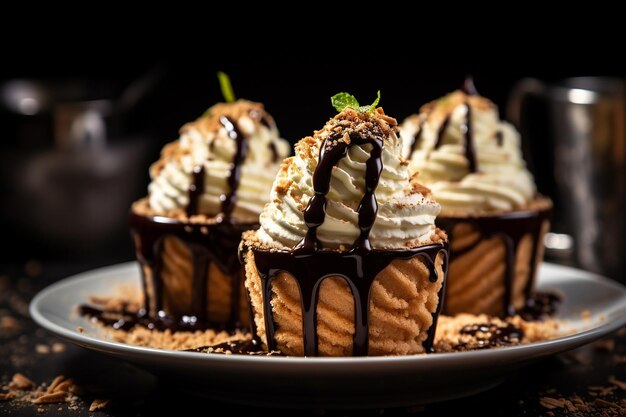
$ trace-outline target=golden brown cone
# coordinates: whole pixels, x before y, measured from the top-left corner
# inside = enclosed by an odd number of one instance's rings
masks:
[[[467,223],[460,222],[454,228],[450,237],[452,258],[449,266],[444,313],[454,315],[461,313],[499,315],[504,313],[505,280],[506,268],[506,250],[505,245],[501,238],[496,236],[488,238],[484,238]],[[515,261],[515,269],[513,291],[513,304],[517,310],[523,308],[526,298],[524,290],[528,283],[532,269],[530,264],[532,257],[533,251],[537,251],[537,262],[541,261],[543,254],[543,236],[549,228],[549,221],[543,223],[538,247],[534,248],[532,233],[525,234],[518,245]],[[473,246],[473,248],[458,256],[453,255]]]
[[[162,265],[161,276],[163,288],[163,308],[166,313],[174,316],[191,315],[192,285],[193,276],[191,254],[186,245],[178,238],[169,236],[164,239],[164,244],[162,252]],[[207,274],[207,317],[209,322],[220,323],[227,322],[230,317],[232,282],[230,275],[226,274],[214,263],[210,263],[209,270]],[[240,309],[239,318],[245,326],[249,321],[249,315],[248,304],[243,283],[243,271],[241,271]],[[151,300],[154,300],[153,277],[151,269],[144,266],[143,270],[148,282],[148,292]],[[150,307],[150,313],[154,316],[154,302]]]
[[[435,261],[438,280],[430,283],[428,268],[418,256],[405,260],[396,259],[379,273],[372,285],[369,318],[369,355],[395,355],[424,353],[423,345],[433,321],[433,314],[437,308],[444,274],[442,269],[443,255],[439,254]],[[321,284],[317,312],[318,351],[320,356],[348,356],[352,355],[354,328],[354,302],[348,286],[341,277],[329,277]],[[302,317],[299,291],[295,279],[283,271],[273,280],[271,304],[277,329],[275,337],[279,350],[288,355],[303,356]],[[255,265],[253,252],[249,249],[245,255],[246,286],[250,295],[258,334],[262,341],[266,340],[260,277]]]

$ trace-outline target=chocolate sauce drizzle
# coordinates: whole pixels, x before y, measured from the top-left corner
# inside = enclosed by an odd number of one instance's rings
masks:
[[[199,197],[204,193],[205,173],[205,169],[203,164],[199,166],[195,167],[193,171],[192,182],[189,188],[188,193],[189,202],[187,206],[186,211],[187,216],[190,216],[198,214]]]
[[[172,328],[176,327],[177,318],[168,317],[163,308],[162,252],[164,237],[173,235],[186,245],[191,255],[192,265],[192,298],[189,311],[191,319],[186,319],[185,329],[190,321],[204,327],[207,323],[207,297],[208,273],[211,262],[215,262],[223,272],[231,277],[231,309],[228,324],[236,327],[239,323],[241,272],[237,257],[237,249],[241,233],[255,225],[237,225],[230,218],[234,207],[241,174],[241,167],[248,151],[248,142],[235,123],[226,116],[220,116],[220,122],[225,129],[229,137],[236,142],[236,150],[227,180],[229,191],[220,197],[221,211],[216,224],[202,224],[185,222],[170,218],[158,216],[148,217],[131,213],[131,227],[135,238],[137,257],[143,267],[149,268],[152,273],[151,283],[155,299],[150,299],[149,284],[142,267],[142,278],[144,297],[144,314],[154,318],[166,318],[165,322]],[[186,211],[188,217],[199,213],[199,198],[204,193],[205,177],[204,165],[199,165],[194,170],[191,184],[188,191],[189,201]]]
[[[325,140],[320,149],[319,160],[313,176],[313,185],[315,192],[304,213],[307,232],[304,238],[290,251],[267,250],[253,247],[254,258],[261,279],[265,326],[269,351],[278,349],[275,337],[276,325],[273,319],[270,300],[272,281],[282,270],[294,277],[299,286],[302,312],[304,356],[316,356],[318,352],[317,317],[316,311],[320,287],[324,279],[330,276],[341,276],[350,288],[354,299],[355,313],[355,331],[353,349],[353,356],[368,355],[368,346],[370,290],[375,277],[395,259],[408,259],[419,255],[429,268],[431,283],[438,280],[435,264],[438,253],[444,253],[443,267],[444,275],[447,267],[447,246],[438,244],[403,250],[372,250],[369,235],[376,218],[378,207],[375,192],[383,167],[381,155],[383,144],[382,138],[371,134],[366,137],[352,134],[349,143],[344,142],[341,135],[332,136]],[[324,250],[317,236],[317,229],[324,223],[327,204],[326,195],[329,191],[332,169],[347,153],[350,147],[366,144],[373,146],[366,164],[365,191],[357,210],[360,233],[348,252]],[[439,303],[424,346],[427,351],[432,351],[434,333],[444,293],[440,291]],[[253,324],[253,333],[257,334]]]
[[[241,177],[241,168],[248,152],[248,142],[234,121],[226,116],[220,116],[220,122],[229,136],[236,144],[236,149],[227,180],[229,191],[220,196],[221,210],[214,224],[192,223],[162,216],[144,216],[131,212],[131,229],[135,242],[136,254],[141,266],[144,306],[139,312],[123,311],[107,311],[85,305],[80,307],[80,314],[96,318],[106,325],[119,329],[127,330],[137,325],[160,330],[199,330],[207,328],[232,329],[241,327],[239,317],[242,273],[237,254],[241,233],[255,227],[259,224],[236,224],[231,217],[237,199],[236,194]],[[192,297],[188,315],[173,317],[163,310],[162,252],[165,236],[174,236],[185,244],[191,255],[192,269]],[[207,317],[207,283],[209,267],[213,261],[231,280],[230,314],[227,323],[211,323]],[[194,168],[188,192],[189,203],[186,208],[187,217],[199,214],[199,200],[204,192],[206,175],[205,168],[202,163]],[[251,111],[250,116],[269,129],[275,129],[274,120],[267,115],[257,111]],[[279,156],[274,143],[269,144],[275,163]],[[152,273],[149,281],[143,268],[148,268]],[[208,149],[213,150],[216,141],[211,141]]]
[[[486,217],[438,217],[435,224],[447,231],[450,241],[450,258],[453,260],[472,250],[480,243],[481,239],[460,250],[455,250],[453,243],[454,236],[453,229],[456,224],[463,223],[469,223],[484,237],[488,238],[494,236],[500,237],[505,246],[505,258],[506,264],[504,278],[505,293],[503,299],[503,314],[510,316],[517,314],[513,298],[513,288],[515,280],[515,269],[518,247],[523,237],[530,233],[533,240],[532,256],[530,262],[531,268],[528,281],[524,289],[525,298],[528,300],[532,298],[533,292],[534,277],[536,273],[538,250],[541,244],[540,240],[542,236],[541,230],[544,222],[550,217],[551,209],[536,211],[519,211]]]
[[[225,116],[221,116],[220,121],[226,130],[230,138],[236,141],[236,151],[228,178],[228,182],[229,190],[227,194],[222,194],[220,197],[223,220],[229,221],[236,201],[236,192],[238,188],[241,176],[241,169],[249,148],[248,142],[238,128],[236,124],[232,120]]]
[[[205,224],[191,223],[167,217],[142,215],[131,212],[131,228],[135,240],[136,254],[141,265],[144,300],[144,314],[152,318],[166,318],[168,323],[180,320],[195,321],[198,327],[205,327],[210,324],[207,315],[207,277],[210,264],[215,263],[223,272],[231,278],[230,316],[226,326],[233,327],[239,326],[241,267],[237,258],[237,249],[241,234],[256,225],[246,224],[239,225],[230,223]],[[192,297],[189,315],[192,319],[168,317],[163,310],[162,252],[164,238],[168,236],[176,237],[185,244],[190,253],[192,261]],[[151,272],[151,279],[149,283],[143,268],[148,268]],[[149,289],[151,283],[153,298]]]
[[[472,109],[468,101],[464,103],[466,110],[466,114],[464,124],[460,127],[464,137],[464,151],[465,157],[468,162],[469,172],[474,173],[478,171],[473,134]],[[448,127],[452,113],[451,111],[445,118],[438,129],[436,140],[434,146],[435,151],[443,144],[444,135]],[[423,118],[413,139],[411,150],[411,154],[416,151],[417,146],[421,139],[422,133],[429,115]],[[471,77],[466,77],[463,85],[461,91],[468,96],[474,96],[478,94]],[[436,106],[432,106],[431,113],[435,107]]]
[[[503,134],[502,130],[498,130],[495,136],[497,145],[500,147],[504,146],[503,145]]]

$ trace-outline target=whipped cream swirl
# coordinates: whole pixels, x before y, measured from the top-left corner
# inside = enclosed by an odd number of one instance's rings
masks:
[[[190,202],[190,189],[194,183],[194,173],[202,167],[204,188],[197,198],[196,213],[211,216],[220,214],[223,197],[231,192],[228,181],[237,149],[236,141],[234,141],[223,120],[229,120],[243,136],[243,140],[247,141],[247,153],[241,169],[241,174],[236,192],[236,199],[232,215],[233,220],[239,222],[257,222],[264,205],[269,201],[271,186],[283,158],[289,155],[290,149],[288,142],[281,138],[273,120],[260,103],[239,100],[233,103],[221,103],[214,106],[203,117],[182,127],[179,139],[165,146],[162,151],[160,160],[153,164],[150,171],[152,181],[149,186],[149,201],[151,209],[163,215],[176,215],[185,211]]]
[[[284,161],[273,185],[271,199],[260,216],[261,227],[257,236],[266,243],[291,248],[301,241],[308,230],[302,215],[314,193],[313,176],[318,163],[320,148],[326,139],[330,137],[349,141],[350,134],[357,134],[364,138],[374,126],[385,132],[381,157],[383,168],[375,194],[378,204],[378,211],[369,238],[373,248],[394,249],[413,247],[430,241],[435,229],[434,221],[440,209],[439,205],[430,198],[430,191],[417,183],[401,155],[402,151],[396,120],[385,115],[381,108],[371,113],[363,113],[347,108],[326,123],[323,129],[297,143],[294,156]],[[359,235],[358,218],[358,205],[365,192],[366,165],[372,145],[366,143],[349,147],[347,153],[332,170],[324,223],[317,230],[317,236],[324,248],[348,249]]]
[[[526,167],[521,151],[520,136],[513,126],[499,119],[496,106],[486,98],[457,91],[423,106],[419,114],[411,116],[404,121],[401,127],[401,136],[403,140],[403,155],[410,160],[412,170],[420,173],[420,180],[432,190],[434,198],[442,207],[443,212],[471,212],[500,210],[509,211],[524,207],[536,196],[536,189],[533,177]]]

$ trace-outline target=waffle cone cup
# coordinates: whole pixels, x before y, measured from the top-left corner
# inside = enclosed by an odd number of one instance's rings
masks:
[[[429,331],[436,323],[445,275],[444,269],[445,253],[439,253],[434,261],[437,280],[431,283],[429,269],[420,256],[404,259],[395,259],[377,274],[370,290],[368,344],[368,355],[399,355],[425,353],[424,343],[428,337]],[[276,330],[275,337],[277,348],[287,356],[304,356],[302,308],[299,287],[296,279],[286,272],[279,272],[272,282],[271,300],[263,300],[261,279],[255,263],[254,244],[245,241],[245,234],[242,245],[246,276],[245,283],[251,304],[257,335],[267,350],[267,339],[263,303],[270,302]],[[316,314],[317,318],[318,356],[349,356],[353,354],[355,327],[354,321],[355,303],[350,288],[341,276],[329,276],[321,282]]]
[[[486,214],[469,216],[449,215],[442,213],[437,220],[441,227],[447,230],[450,241],[450,257],[444,308],[445,315],[453,315],[464,313],[504,316],[512,313],[507,308],[508,302],[506,298],[510,296],[511,305],[516,312],[523,309],[534,290],[537,268],[543,257],[543,237],[550,227],[549,216],[553,204],[547,198],[539,197],[523,210],[500,214]],[[498,221],[501,227],[497,233],[485,233],[480,226],[482,219]],[[507,272],[510,247],[513,251],[511,268],[513,268],[511,285],[507,288]],[[511,246],[506,243],[506,239],[512,239],[506,230],[514,230],[518,239],[513,239],[516,244]]]
[[[162,233],[155,245],[159,245],[159,250],[152,248],[153,262],[147,262],[141,254],[142,233],[148,233],[141,227],[133,227],[133,236],[144,279],[144,290],[149,304],[144,306],[149,316],[156,317],[160,310],[172,318],[187,316],[198,315],[193,306],[195,292],[194,283],[194,268],[200,267],[191,245],[201,245],[198,241],[185,240],[185,232],[173,234]],[[206,309],[203,315],[206,322],[214,324],[224,324],[234,321],[238,324],[247,325],[249,321],[249,308],[243,282],[243,268],[239,267],[227,272],[215,262],[211,261],[206,264],[206,271],[201,275],[205,281],[202,285],[205,289],[204,302]],[[209,220],[176,218],[159,219],[150,212],[146,200],[141,200],[132,206],[132,215],[144,225],[159,221],[180,225],[181,229],[190,233],[200,230],[207,235],[214,232],[215,224]],[[234,233],[232,242],[221,249],[233,252],[231,256],[236,256],[240,233]],[[232,317],[233,302],[235,298],[234,290],[238,295],[238,312]],[[159,266],[157,272],[155,265]],[[215,250],[210,247],[209,251]]]

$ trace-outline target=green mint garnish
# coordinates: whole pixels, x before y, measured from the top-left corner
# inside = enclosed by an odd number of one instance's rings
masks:
[[[373,112],[376,108],[380,100],[380,90],[378,90],[377,93],[377,97],[373,103],[368,106],[361,106],[359,107],[359,111],[364,112]]]
[[[230,103],[235,101],[235,97],[229,76],[225,73],[221,71],[218,71],[217,74],[222,94],[226,102]]]
[[[355,97],[347,92],[341,92],[331,97],[331,102],[334,108],[339,112],[343,111],[347,107],[355,109],[359,109],[359,104]]]
[[[229,76],[225,73],[221,71],[217,71],[217,75],[223,97],[226,102],[230,103],[235,101],[235,97]],[[203,117],[210,115],[213,108],[213,105],[203,113]]]
[[[364,106],[360,106],[356,98],[352,95],[348,93],[344,92],[339,93],[331,97],[331,102],[334,108],[339,112],[343,111],[345,108],[349,107],[353,109],[364,113],[367,112],[371,112],[375,110],[380,100],[380,89],[377,93],[377,97],[374,102],[370,105]]]

